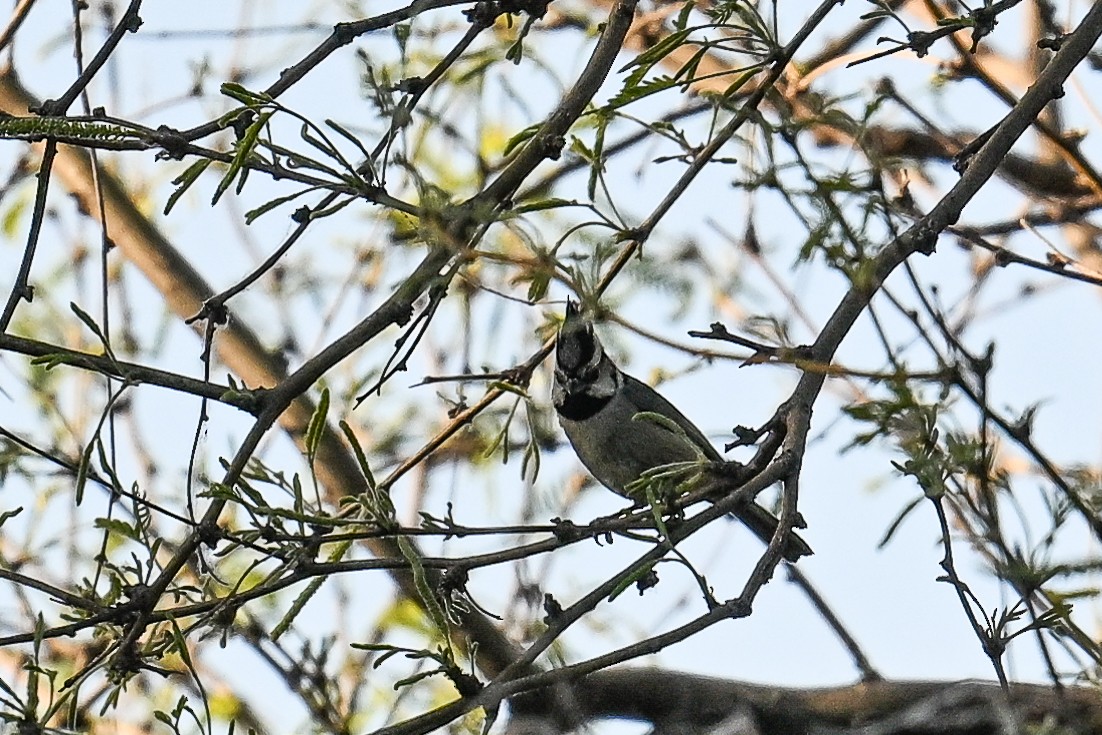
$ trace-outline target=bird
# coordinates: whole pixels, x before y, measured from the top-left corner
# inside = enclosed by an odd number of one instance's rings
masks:
[[[607,354],[595,334],[591,320],[584,316],[578,303],[569,298],[556,342],[552,400],[561,425],[578,458],[595,479],[618,495],[638,500],[637,482],[647,471],[663,465],[702,460],[723,463],[723,458],[701,431],[679,410],[652,387],[623,372]],[[767,545],[779,525],[778,519],[761,505],[752,501],[734,512],[735,516]],[[783,553],[786,560],[792,562],[813,553],[806,541],[791,533]]]

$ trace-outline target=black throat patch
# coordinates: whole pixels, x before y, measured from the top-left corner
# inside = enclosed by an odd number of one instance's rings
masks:
[[[565,394],[561,404],[556,406],[557,411],[563,418],[573,421],[582,421],[590,418],[597,414],[608,404],[612,397],[596,397],[583,393]]]

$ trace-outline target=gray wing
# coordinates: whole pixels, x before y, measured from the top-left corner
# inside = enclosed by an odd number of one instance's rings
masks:
[[[700,447],[708,459],[719,462],[725,461],[714,446],[700,430],[672,404],[652,388],[625,373],[624,378],[624,390],[627,398],[641,411],[649,411],[668,417],[683,428],[689,438]],[[733,512],[749,529],[767,545],[776,531],[779,521],[775,516],[757,503],[752,502]],[[785,559],[794,562],[802,556],[813,554],[812,550],[802,538],[795,534],[789,537],[784,553]]]
[[[654,389],[629,375],[624,374],[624,389],[626,396],[631,403],[638,407],[640,411],[653,412],[667,417],[675,422],[685,431],[687,436],[701,449],[709,460],[716,461],[723,461],[722,457],[718,451],[698,427],[694,424],[672,404]]]

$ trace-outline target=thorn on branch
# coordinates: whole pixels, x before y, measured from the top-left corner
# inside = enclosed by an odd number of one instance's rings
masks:
[[[735,448],[746,446],[750,446],[756,443],[767,430],[767,426],[755,429],[741,425],[733,427],[732,432],[735,436],[735,441],[728,443],[724,445],[724,451],[728,452]]]
[[[1038,40],[1036,44],[1037,48],[1054,52],[1058,52],[1062,48],[1064,40],[1066,39],[1068,34],[1059,34],[1059,35]]]
[[[540,19],[544,17],[552,0],[482,0],[472,8],[462,12],[470,23],[486,28],[491,27],[499,15],[507,14],[511,15],[525,13],[532,19]]]
[[[428,85],[426,81],[421,76],[412,76],[397,82],[394,86],[394,90],[398,92],[415,96],[421,94],[427,89]]]
[[[552,533],[557,540],[566,543],[572,542],[583,537],[584,535],[576,524],[572,520],[555,517],[549,520],[553,526]]]
[[[636,580],[635,585],[639,595],[641,596],[649,589],[656,587],[659,581],[659,577],[654,567],[652,565],[645,573]]]
[[[650,230],[641,226],[631,228],[627,228],[616,234],[615,242],[634,242],[642,244],[649,238]]]
[[[233,129],[235,135],[235,139],[238,143],[245,138],[250,127],[256,119],[255,111],[247,109],[244,110],[230,122],[229,126]]]
[[[735,619],[748,617],[752,612],[752,599],[745,599],[741,596],[724,602],[721,606],[727,614],[729,618]]]
[[[132,676],[141,671],[143,662],[137,651],[136,643],[127,643],[112,656],[107,668],[107,677],[111,683],[122,684]]]
[[[56,117],[64,114],[65,110],[61,109],[58,101],[54,99],[46,99],[36,106],[29,106],[28,111],[34,114],[44,117]]]
[[[563,615],[563,609],[560,603],[549,593],[545,593],[543,599],[543,608],[545,615],[542,621],[548,625],[552,625]]]
[[[502,7],[499,3],[487,0],[483,0],[476,3],[474,7],[464,11],[462,13],[471,24],[487,28],[491,27],[497,18],[503,11]]]
[[[136,33],[143,24],[143,21],[136,11],[129,13],[123,19],[125,30],[132,33]]]
[[[215,325],[225,325],[229,320],[229,314],[225,303],[219,300],[211,299],[204,302],[203,306],[197,314],[187,319],[185,323],[190,324],[198,321],[205,320],[210,324]]]
[[[455,669],[447,672],[448,677],[462,697],[472,697],[478,694],[484,686],[474,675]]]
[[[914,250],[919,253],[926,255],[931,255],[936,251],[937,233],[926,227],[924,227],[915,233]]]
[[[358,35],[352,23],[345,22],[335,24],[333,31],[333,36],[339,45],[343,46],[352,42]]]
[[[957,153],[953,160],[953,169],[959,173],[963,173],[967,168],[971,160],[993,135],[998,126],[993,126],[975,138]]]
[[[523,12],[533,19],[540,19],[544,17],[552,0],[509,0],[503,4],[507,12]]]
[[[439,584],[439,591],[444,597],[448,597],[453,592],[459,592],[466,593],[466,589],[469,579],[469,569],[463,565],[455,565],[447,569],[444,573]]]
[[[165,125],[160,125],[156,130],[152,140],[156,144],[162,148],[162,152],[157,155],[158,161],[167,158],[173,160],[181,160],[186,154],[189,142],[179,130]]]
[[[908,41],[907,45],[913,50],[918,58],[923,58],[928,54],[931,47],[935,41],[939,38],[939,34],[923,31],[913,31],[908,34]]]
[[[562,135],[550,135],[543,138],[540,143],[544,157],[550,160],[558,160],[561,156],[562,151],[565,146],[565,137]]]
[[[973,22],[972,33],[972,45],[969,52],[974,54],[977,50],[979,42],[983,37],[992,33],[997,23],[997,8],[986,6],[976,8],[969,14]]]
[[[215,549],[219,541],[224,538],[224,531],[215,523],[208,524],[201,523],[196,527],[197,537],[201,544],[211,549]]]

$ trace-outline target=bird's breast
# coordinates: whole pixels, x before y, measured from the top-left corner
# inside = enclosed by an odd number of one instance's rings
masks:
[[[627,495],[625,488],[648,469],[669,463],[695,460],[697,455],[682,436],[652,421],[634,418],[640,411],[636,406],[617,396],[607,401],[588,417],[578,420],[560,409],[559,416],[562,427],[580,460],[595,478],[610,489],[622,495]]]

